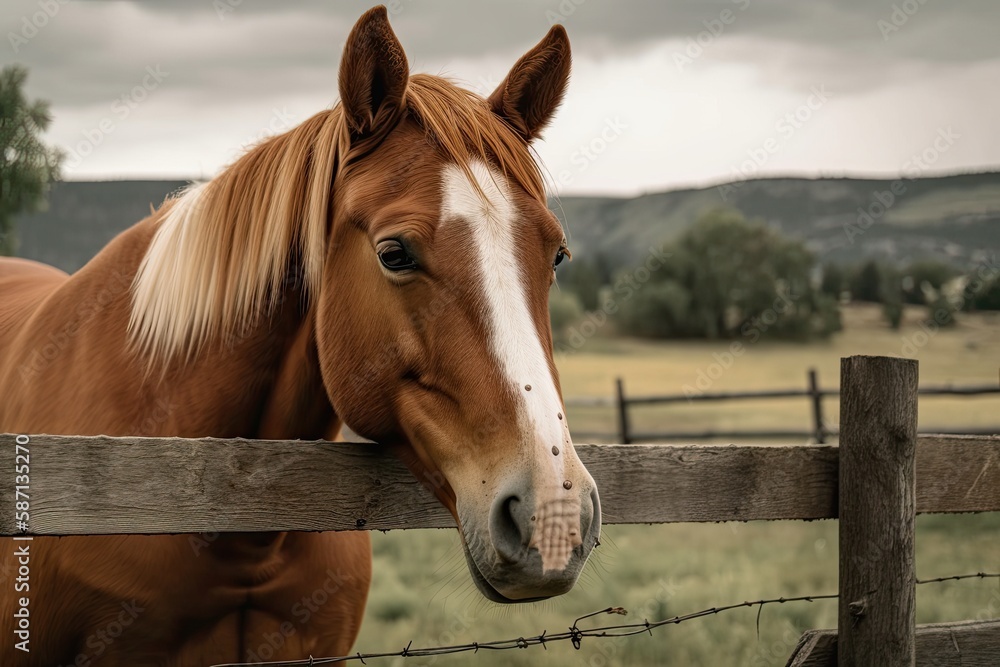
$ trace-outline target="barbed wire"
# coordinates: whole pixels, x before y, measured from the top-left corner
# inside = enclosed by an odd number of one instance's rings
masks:
[[[929,579],[916,579],[916,585],[924,584],[937,583],[977,578],[979,579],[996,578],[1000,578],[1000,573],[992,573],[978,572],[976,573],[940,577]]]
[[[765,605],[793,602],[838,599],[837,593],[805,596],[783,597],[750,601],[705,609],[700,611],[653,622],[644,619],[642,623],[622,624],[584,629],[579,628],[580,621],[604,614],[626,615],[628,611],[621,607],[611,607],[578,617],[567,632],[548,634],[545,630],[538,636],[436,647],[412,648],[412,641],[400,651],[317,658],[311,656],[306,659],[252,663],[226,663],[212,667],[306,667],[341,661],[358,660],[365,664],[365,660],[389,657],[422,657],[488,650],[505,650],[540,645],[562,641],[571,641],[575,649],[580,649],[583,637],[600,638],[625,637],[648,633],[653,629],[741,608],[758,607],[757,625],[759,634],[760,613]],[[926,580],[917,579],[915,584],[927,584],[972,579],[1000,578],[1000,573],[977,572],[969,574],[945,576]]]
[[[583,637],[621,637],[643,634],[663,625],[678,624],[692,619],[740,608],[790,602],[837,598],[836,594],[821,595],[788,597],[751,601],[706,609],[701,611],[658,621],[615,625],[584,629],[577,627],[580,621],[603,614],[613,614],[626,615],[628,611],[621,607],[609,607],[577,618],[568,631],[550,634],[545,631],[536,636],[426,648],[412,648],[412,641],[402,651],[364,654],[358,653],[348,656],[300,659],[296,660],[252,663],[225,663],[211,667],[308,667],[350,660],[360,660],[364,665],[366,659],[390,657],[421,657],[487,650],[507,650],[564,641],[571,641],[574,647],[579,650]]]
[[[759,637],[760,615],[766,605],[838,599],[838,594],[812,595],[763,599],[714,607],[653,622],[643,619],[642,623],[619,624],[580,629],[579,622],[602,615],[627,615],[627,610],[621,607],[610,607],[578,617],[566,631],[550,634],[545,631],[535,636],[433,647],[413,648],[412,641],[400,651],[376,653],[356,653],[352,655],[301,659],[287,661],[245,662],[216,664],[211,667],[310,667],[338,662],[357,661],[367,665],[366,660],[393,657],[424,657],[472,652],[523,649],[533,646],[543,646],[555,642],[570,641],[575,649],[580,650],[583,638],[604,638],[625,637],[648,633],[652,636],[652,630],[669,625],[675,625],[692,620],[742,608],[758,607],[757,628]],[[945,576],[929,579],[916,579],[915,584],[920,585],[972,579],[1000,578],[1000,573],[977,572],[966,574]]]

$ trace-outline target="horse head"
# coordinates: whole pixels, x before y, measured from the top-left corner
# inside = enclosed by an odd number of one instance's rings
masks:
[[[409,75],[406,57],[381,7],[360,18],[346,43],[339,80],[347,156],[335,179],[331,222],[318,289],[317,344],[324,383],[336,413],[357,433],[380,442],[394,443],[417,476],[428,485],[457,521],[472,577],[485,596],[500,603],[531,600],[566,593],[573,585],[600,533],[600,506],[596,484],[578,458],[569,431],[552,350],[548,297],[557,266],[568,252],[562,227],[547,207],[542,181],[529,145],[555,113],[569,80],[570,46],[564,29],[557,25],[517,63],[488,100],[435,77]]]

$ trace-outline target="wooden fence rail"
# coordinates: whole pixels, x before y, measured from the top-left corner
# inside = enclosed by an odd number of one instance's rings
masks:
[[[453,527],[453,519],[434,497],[388,450],[369,443],[153,438],[30,436],[30,534],[47,535],[229,531],[392,529]],[[597,481],[606,524],[837,518],[838,514],[838,448],[829,446],[739,446],[577,445],[579,456]],[[916,463],[918,513],[1000,511],[1000,437],[929,435],[918,438]],[[0,435],[0,470],[14,470],[15,435]],[[13,511],[2,511],[1,535],[19,534]],[[3,484],[0,502],[4,508],[15,508],[13,484]]]
[[[914,626],[914,583],[913,532],[914,514],[1000,511],[1000,436],[916,435],[917,367],[914,361],[881,357],[853,357],[842,360],[841,446],[732,446],[578,445],[579,456],[599,485],[606,524],[840,518],[839,629],[807,633],[791,658],[796,665],[1000,665],[1000,623],[967,624],[947,630]],[[12,483],[0,482],[0,535],[143,534],[258,531],[435,528],[454,526],[453,520],[428,490],[435,480],[416,480],[390,451],[370,443],[0,435],[0,470],[8,470]],[[956,653],[935,653],[947,631],[954,642],[958,630],[972,638]],[[31,504],[27,526],[19,523],[16,502]]]
[[[1000,620],[975,620],[950,623],[928,624],[916,626],[915,639],[916,665],[934,667],[995,667],[1000,663]],[[838,662],[838,634],[836,630],[812,630],[804,634],[788,662],[786,667],[838,667]]]
[[[808,369],[806,388],[796,388],[726,392],[706,392],[675,394],[631,396],[626,394],[623,378],[616,379],[614,397],[573,397],[565,399],[567,407],[579,408],[614,407],[619,433],[589,433],[590,437],[616,437],[623,443],[734,438],[810,438],[818,444],[824,444],[830,435],[836,435],[837,431],[828,427],[823,417],[823,399],[841,397],[840,388],[821,388],[816,369]],[[630,416],[632,407],[716,401],[762,400],[808,397],[812,429],[713,430],[682,432],[636,432],[632,426]],[[957,386],[940,385],[919,387],[919,396],[945,396],[966,397],[992,395],[1000,395],[1000,385],[979,385]],[[933,428],[927,432],[947,431],[953,434],[988,435],[1000,433],[1000,425],[993,427],[971,428]]]

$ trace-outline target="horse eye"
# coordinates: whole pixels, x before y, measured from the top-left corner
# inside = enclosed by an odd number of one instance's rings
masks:
[[[388,240],[379,244],[377,251],[378,256],[381,263],[385,268],[391,271],[401,271],[416,268],[416,262],[409,254],[399,241],[393,240]]]
[[[566,256],[566,248],[560,248],[557,253],[553,263],[553,270],[560,265]]]

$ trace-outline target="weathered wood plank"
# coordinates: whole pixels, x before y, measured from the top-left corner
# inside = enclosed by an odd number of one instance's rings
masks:
[[[916,667],[994,667],[1000,663],[1000,619],[921,625],[916,626]],[[814,630],[804,633],[785,667],[837,667],[837,630]]]
[[[373,444],[278,441],[151,439],[92,437],[30,436],[30,533],[58,535],[77,534],[356,529],[360,518],[365,529],[434,528],[454,526],[452,519],[427,490],[389,453]],[[599,483],[605,524],[836,518],[837,508],[837,447],[578,445],[579,455]],[[1000,510],[1000,438],[936,436],[919,441],[917,510],[927,512]],[[0,534],[14,534],[14,435],[0,437]]]
[[[918,435],[916,470],[917,494],[917,513],[1000,511],[1000,436],[946,435]]]
[[[841,429],[840,440],[838,661],[844,667],[907,667],[915,664],[915,542],[918,361],[908,359],[872,356],[852,356],[841,360]]]
[[[454,526],[452,518],[395,457],[376,445],[335,443],[33,436],[31,446],[31,533],[42,534],[296,530],[386,529]],[[668,521],[715,521],[829,516],[835,506],[836,450],[829,448],[579,446],[579,454],[598,482],[607,523],[650,523]],[[12,513],[4,512],[3,533],[12,533]],[[5,456],[13,450],[11,437],[0,448]]]

